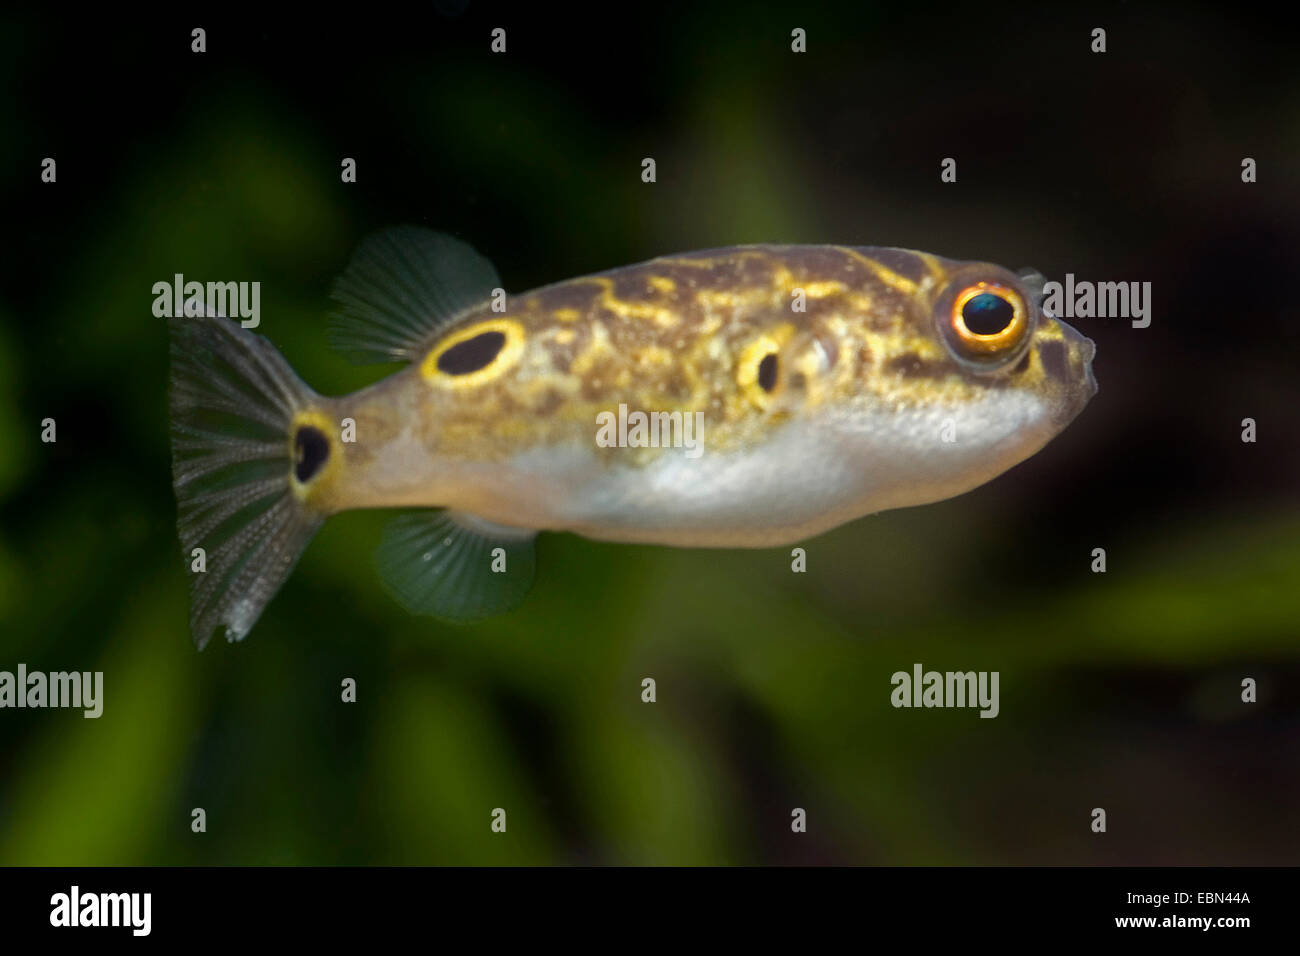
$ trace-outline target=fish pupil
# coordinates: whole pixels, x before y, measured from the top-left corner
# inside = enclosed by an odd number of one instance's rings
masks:
[[[437,357],[437,368],[445,374],[454,375],[462,375],[481,370],[490,364],[504,347],[506,340],[505,333],[498,331],[486,331],[447,349]]]
[[[319,470],[328,459],[330,451],[329,440],[320,430],[310,426],[300,427],[295,436],[296,462],[294,471],[296,479],[301,483],[309,481]]]
[[[768,353],[761,361],[758,368],[757,379],[759,385],[765,392],[772,392],[776,385],[778,374],[778,362],[776,353]]]
[[[1014,316],[1014,309],[1011,303],[1001,296],[988,292],[983,292],[970,298],[962,307],[962,318],[968,330],[975,335],[994,335],[1002,332],[1012,323]]]

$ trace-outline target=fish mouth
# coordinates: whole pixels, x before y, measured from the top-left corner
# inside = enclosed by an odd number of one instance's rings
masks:
[[[1098,392],[1098,385],[1093,369],[1093,360],[1096,354],[1096,347],[1094,342],[1068,324],[1057,319],[1066,343],[1070,368],[1063,419],[1063,424],[1074,419]]]
[[[1070,329],[1078,339],[1079,357],[1085,376],[1086,395],[1085,402],[1097,394],[1098,386],[1094,373],[1092,363],[1096,353],[1096,347],[1093,341],[1075,330]]]

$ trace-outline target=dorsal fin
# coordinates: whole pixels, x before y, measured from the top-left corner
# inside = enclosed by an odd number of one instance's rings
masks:
[[[329,343],[356,363],[376,363],[417,360],[426,353],[438,331],[461,316],[484,307],[501,281],[491,263],[467,244],[446,234],[413,225],[386,228],[365,238],[344,271],[335,282],[330,293],[339,306],[329,320]]]

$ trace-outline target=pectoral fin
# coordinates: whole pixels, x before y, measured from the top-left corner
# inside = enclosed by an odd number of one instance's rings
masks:
[[[460,623],[472,622],[510,610],[520,605],[531,586],[535,572],[534,531],[496,525],[468,514],[452,511],[430,511],[402,515],[388,524],[376,555],[382,580],[398,601],[410,611]]]

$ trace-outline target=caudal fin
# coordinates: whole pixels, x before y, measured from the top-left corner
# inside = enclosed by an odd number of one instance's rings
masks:
[[[242,640],[283,583],[325,517],[300,501],[291,488],[291,474],[297,464],[290,431],[295,415],[319,399],[293,372],[279,352],[265,339],[218,315],[199,315],[170,318],[171,354],[170,405],[174,487],[178,503],[178,530],[190,585],[192,638],[201,650],[222,624],[228,640]]]

